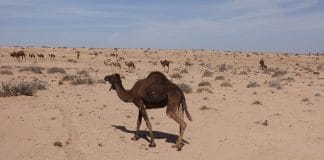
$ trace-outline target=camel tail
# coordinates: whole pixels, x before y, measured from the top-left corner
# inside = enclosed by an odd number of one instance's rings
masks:
[[[183,96],[181,104],[182,104],[182,109],[184,110],[187,117],[190,121],[192,121],[192,117],[189,112],[188,109],[186,102],[185,97]]]

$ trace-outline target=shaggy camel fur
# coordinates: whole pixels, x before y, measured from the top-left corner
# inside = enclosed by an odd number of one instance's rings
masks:
[[[267,65],[266,67],[264,60],[262,58],[259,62],[262,70],[267,69]]]
[[[103,79],[111,84],[111,89],[116,90],[117,94],[122,101],[127,102],[132,102],[139,108],[138,117],[136,131],[134,136],[132,140],[139,140],[139,131],[141,123],[143,117],[148,128],[151,139],[149,147],[155,147],[154,136],[153,137],[152,127],[147,114],[146,109],[163,108],[167,106],[166,112],[167,116],[175,120],[180,126],[180,133],[177,140],[176,144],[171,147],[176,148],[180,151],[183,146],[183,136],[186,126],[187,126],[184,120],[184,112],[188,118],[191,122],[192,118],[188,110],[184,94],[179,87],[175,84],[168,80],[164,74],[160,72],[151,72],[146,79],[138,80],[130,90],[125,90],[122,84],[121,78],[119,74],[113,74],[107,76]]]

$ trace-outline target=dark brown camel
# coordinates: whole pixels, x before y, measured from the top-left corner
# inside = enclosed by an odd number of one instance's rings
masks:
[[[162,60],[164,61],[161,60],[160,62],[163,68],[165,69],[165,67],[168,67],[168,70],[166,71],[169,71],[169,63],[171,63],[167,60]]]
[[[263,59],[262,58],[259,62],[262,70],[267,69],[267,66],[265,64]]]
[[[26,55],[24,51],[22,49],[21,51],[15,52],[15,51],[11,53],[10,52],[10,56],[17,59],[18,60],[20,60],[20,56],[22,61],[24,58],[26,61]]]
[[[139,131],[141,123],[143,117],[148,128],[151,139],[149,147],[155,147],[154,136],[153,137],[152,127],[147,114],[146,109],[163,108],[167,106],[166,112],[167,116],[175,120],[180,126],[180,133],[176,144],[171,147],[176,148],[180,151],[183,146],[183,136],[186,126],[187,126],[184,120],[184,112],[188,118],[191,122],[192,118],[187,107],[185,98],[184,94],[179,87],[175,84],[168,80],[164,74],[160,72],[151,72],[146,79],[138,80],[130,90],[125,90],[122,84],[121,78],[119,74],[113,74],[107,76],[103,79],[111,84],[111,89],[116,90],[118,96],[122,101],[127,102],[132,102],[139,108],[138,117],[136,131],[134,137],[131,139],[135,141],[139,139]]]

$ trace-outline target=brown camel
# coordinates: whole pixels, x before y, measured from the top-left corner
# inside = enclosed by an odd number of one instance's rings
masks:
[[[37,57],[41,60],[45,60],[44,57],[45,59],[44,54],[37,54]]]
[[[162,60],[164,61],[161,60],[160,62],[162,66],[164,69],[165,71],[165,67],[168,67],[168,70],[166,71],[169,71],[169,63],[171,63],[167,60]]]
[[[261,66],[262,71],[263,70],[268,68],[267,67],[265,64],[263,59],[262,58],[259,62]]]
[[[131,69],[135,70],[135,64],[131,61],[127,62],[126,60],[125,65],[129,68],[127,69]]]
[[[36,58],[35,54],[31,53],[33,54],[29,54],[29,57],[32,58],[36,59]]]
[[[175,84],[168,80],[164,74],[160,72],[151,72],[147,78],[137,81],[134,85],[130,90],[125,90],[122,84],[121,78],[119,74],[113,74],[107,76],[103,79],[111,84],[111,89],[116,90],[118,96],[122,101],[127,102],[132,102],[139,108],[137,123],[136,131],[134,137],[131,139],[135,141],[139,139],[139,130],[141,125],[142,117],[145,120],[151,139],[149,147],[155,147],[154,136],[153,137],[152,127],[147,114],[146,109],[163,108],[167,106],[166,112],[167,116],[175,120],[180,126],[180,133],[177,140],[176,144],[171,147],[176,148],[180,151],[183,146],[183,136],[186,126],[187,126],[184,120],[184,112],[188,118],[191,122],[192,118],[188,110],[184,94],[179,87]]]
[[[47,55],[51,58],[49,59],[55,59],[55,54],[50,53],[50,54]]]
[[[15,52],[15,51],[11,53],[10,52],[10,56],[17,59],[18,60],[20,60],[20,56],[22,61],[24,58],[26,61],[26,55],[24,51],[25,50],[20,50],[22,51]]]

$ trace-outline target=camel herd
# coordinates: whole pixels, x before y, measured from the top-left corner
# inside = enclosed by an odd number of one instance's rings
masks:
[[[17,52],[15,51],[14,50],[11,54],[10,52],[10,56],[19,61],[25,60],[26,62],[26,54],[24,50],[21,50]],[[37,60],[36,57],[37,55],[38,60],[43,61],[45,60],[45,58],[44,54],[36,54],[30,53],[28,54],[29,58],[36,60]],[[54,60],[55,58],[55,54],[51,54],[53,53],[47,55],[49,56],[51,60]]]

